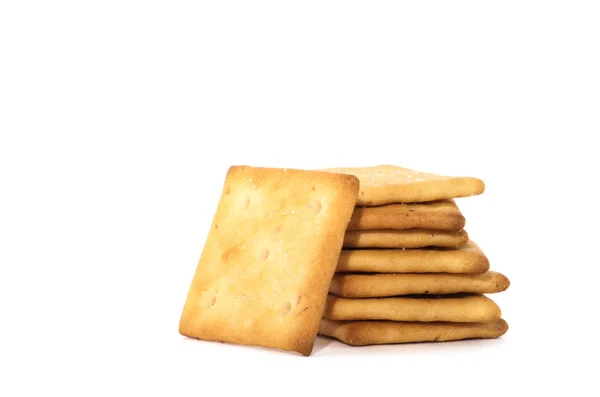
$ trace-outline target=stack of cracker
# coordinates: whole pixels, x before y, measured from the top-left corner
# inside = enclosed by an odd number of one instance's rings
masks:
[[[508,280],[499,273],[490,272],[487,258],[468,237],[463,228],[466,221],[451,199],[483,193],[484,184],[475,178],[449,178],[387,166],[359,169],[337,169],[332,172],[234,166],[228,170],[219,202],[186,298],[179,324],[179,333],[197,339],[267,347],[311,354],[318,331],[354,345],[498,337],[508,330],[497,305],[483,294],[501,291],[508,287]]]
[[[360,180],[360,188],[355,208],[346,232],[336,272],[331,283],[319,332],[351,345],[361,345],[455,340],[478,338],[495,338],[504,334],[508,328],[496,303],[485,295],[506,290],[510,283],[504,275],[490,270],[489,261],[479,247],[471,240],[464,229],[465,219],[453,199],[481,194],[485,187],[480,179],[465,177],[448,177],[414,171],[394,166],[378,166],[366,168],[340,168],[327,171],[355,175]]]

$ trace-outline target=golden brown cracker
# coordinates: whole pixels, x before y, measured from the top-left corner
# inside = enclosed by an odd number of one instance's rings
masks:
[[[508,331],[508,325],[504,319],[498,319],[485,323],[469,323],[435,322],[426,323],[418,322],[370,321],[339,321],[329,320],[324,318],[321,322],[319,334],[335,338],[349,345],[356,346],[421,342],[437,342],[470,339],[490,339],[500,337]]]
[[[453,200],[444,200],[430,203],[391,204],[374,207],[357,207],[355,210],[349,223],[348,230],[394,229],[410,229],[415,228],[449,230],[461,230],[465,225],[465,219],[458,207]]]
[[[457,249],[439,248],[409,249],[354,249],[342,250],[336,272],[369,272],[392,273],[483,273],[489,270],[490,265],[488,259],[475,242],[469,241],[466,245]]]
[[[469,238],[467,232],[463,229],[454,231],[425,229],[409,229],[403,230],[383,229],[381,230],[348,230],[345,235],[344,240],[344,248],[406,248],[441,247],[455,248],[463,246],[468,242]]]
[[[356,175],[360,181],[360,189],[357,201],[357,206],[371,206],[398,203],[424,202],[464,197],[481,194],[486,189],[483,180],[471,177],[459,177],[445,176],[416,171],[392,165],[380,165],[371,167],[345,168],[333,168],[326,171]]]
[[[373,298],[363,299],[347,299],[328,295],[323,317],[333,320],[377,320],[429,322],[434,321],[465,322],[488,322],[500,318],[501,311],[494,301],[484,295],[475,295],[455,297],[451,296],[438,296],[433,298],[413,297]]]
[[[400,274],[348,274],[340,273],[333,276],[329,292],[339,297],[350,298],[369,298],[421,294],[426,295],[468,293],[486,294],[504,291],[509,287],[510,283],[507,277],[497,272],[489,271],[482,274],[452,274],[448,273]]]
[[[307,356],[311,353],[329,287],[342,245],[344,233],[354,208],[359,181],[353,176],[321,172],[234,166],[229,169],[216,213],[184,305],[179,328],[181,334],[200,339],[268,347],[299,352]]]

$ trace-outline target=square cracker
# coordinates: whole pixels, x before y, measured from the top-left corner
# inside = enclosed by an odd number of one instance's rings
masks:
[[[468,243],[469,238],[467,233],[464,229],[448,231],[446,230],[422,229],[407,229],[403,230],[385,229],[380,230],[348,230],[345,235],[344,240],[344,248],[409,248],[438,247],[457,248],[463,246]]]
[[[357,206],[371,206],[395,203],[423,202],[464,197],[481,194],[486,189],[483,180],[471,177],[460,177],[444,176],[416,171],[392,165],[378,165],[380,166],[353,168],[332,168],[325,171],[356,175],[360,181],[360,189],[357,201]]]
[[[484,295],[470,295],[464,296],[440,295],[431,298],[417,297],[372,298],[364,299],[347,299],[328,295],[323,317],[333,320],[378,320],[427,322],[438,321],[461,322],[489,322],[501,317],[501,310],[494,301]]]
[[[490,265],[488,259],[476,243],[471,240],[464,246],[456,249],[440,248],[410,249],[372,249],[342,250],[336,272],[367,272],[390,273],[483,273],[489,270]]]
[[[499,319],[486,323],[468,323],[434,322],[430,323],[414,322],[372,321],[337,321],[322,319],[320,327],[319,334],[335,338],[349,345],[357,346],[419,342],[428,342],[449,341],[467,339],[490,339],[499,337],[505,334],[509,328],[505,320]]]
[[[500,273],[491,271],[481,274],[466,274],[432,273],[417,274],[413,273],[386,274],[382,273],[365,275],[366,274],[334,274],[330,287],[330,293],[345,298],[368,298],[413,295],[473,293],[481,294],[502,292],[507,289],[510,283],[507,277]]]
[[[406,229],[417,228],[447,230],[461,230],[465,225],[465,219],[458,207],[453,200],[442,200],[437,202],[425,203],[391,204],[374,207],[357,207],[354,212],[348,226],[348,230],[393,229]]]
[[[353,176],[311,171],[259,168],[235,166],[229,169],[216,213],[184,305],[179,327],[181,335],[206,340],[228,342],[289,350],[307,355],[311,353],[331,280],[341,251],[344,233],[353,210],[358,189],[358,180]]]

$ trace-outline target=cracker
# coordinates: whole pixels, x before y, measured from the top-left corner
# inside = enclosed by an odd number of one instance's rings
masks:
[[[259,168],[236,166],[229,169],[220,201],[185,303],[179,326],[180,333],[194,338],[276,348],[298,352],[307,355],[311,353],[332,276],[341,250],[344,233],[352,213],[358,188],[358,180],[353,176],[311,171]]]
[[[412,297],[379,298],[357,299],[347,299],[328,295],[323,317],[333,320],[379,320],[428,322],[435,321],[466,322],[489,322],[501,317],[501,311],[494,301],[484,295],[459,296],[461,297],[439,295],[434,298]]]
[[[360,189],[357,201],[357,206],[370,206],[394,203],[402,203],[423,202],[464,197],[481,194],[486,189],[483,180],[471,177],[460,177],[444,176],[416,171],[391,165],[379,165],[379,166],[355,168],[333,168],[326,171],[356,175],[360,181]]]
[[[430,203],[392,204],[375,207],[356,207],[349,224],[348,230],[393,229],[407,229],[416,228],[450,230],[461,230],[465,225],[465,219],[457,206],[453,200],[444,200]]]
[[[476,243],[471,240],[464,246],[457,249],[437,248],[415,249],[386,249],[382,250],[376,249],[342,250],[336,272],[369,272],[392,273],[483,273],[489,270],[490,265],[488,259]]]
[[[451,274],[447,273],[403,274],[338,274],[334,275],[329,291],[335,295],[346,298],[365,298],[420,294],[426,295],[430,294],[483,293],[496,293],[506,290],[510,284],[508,278],[500,273],[491,271],[481,274]]]
[[[508,329],[508,325],[504,319],[497,319],[487,323],[468,323],[434,322],[429,323],[415,322],[369,321],[337,321],[322,319],[319,334],[335,338],[349,345],[358,346],[382,344],[389,344],[419,342],[437,342],[470,339],[492,339],[504,335]]]
[[[424,229],[407,229],[403,230],[383,229],[381,230],[348,230],[345,235],[344,240],[344,248],[420,248],[432,246],[454,248],[463,246],[468,242],[469,238],[467,232],[463,229],[455,231]]]

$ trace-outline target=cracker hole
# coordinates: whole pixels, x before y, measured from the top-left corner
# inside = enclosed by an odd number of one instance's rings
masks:
[[[229,195],[230,193],[230,189],[228,186],[225,191],[225,195]]]
[[[311,189],[313,192],[316,191],[316,186],[312,186]]]
[[[222,255],[222,260],[226,262],[234,260],[238,254],[239,251],[238,251],[237,247],[234,246],[224,251]]]
[[[288,302],[282,307],[281,314],[284,315],[284,316],[287,315],[291,312],[293,306],[292,305],[290,302]]]
[[[214,308],[216,304],[217,300],[217,293],[215,292],[208,300],[208,305],[207,303],[208,308]]]
[[[243,209],[247,209],[249,207],[250,203],[250,199],[247,195],[244,200],[244,204]]]
[[[215,229],[218,229],[219,227],[218,223],[217,225],[216,223],[214,226]]]
[[[321,212],[322,206],[320,201],[316,200],[316,201],[311,202],[308,206],[311,211],[315,214],[317,214]]]
[[[275,229],[275,233],[280,233],[281,231],[281,227],[276,227]]]
[[[300,304],[301,300],[302,300],[302,296],[300,294],[296,299],[296,303],[297,305]]]
[[[265,249],[261,252],[260,257],[260,258],[262,261],[266,261],[268,258],[270,254],[270,253],[269,249]]]

